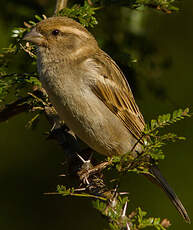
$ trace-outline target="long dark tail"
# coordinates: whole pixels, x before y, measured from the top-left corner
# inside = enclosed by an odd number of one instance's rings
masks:
[[[147,178],[153,182],[154,183],[160,186],[161,188],[167,195],[180,214],[184,219],[187,223],[191,223],[191,222],[186,210],[181,202],[175,193],[165,179],[162,175],[159,169],[156,165],[153,165],[149,170],[150,172],[153,176],[145,174]]]

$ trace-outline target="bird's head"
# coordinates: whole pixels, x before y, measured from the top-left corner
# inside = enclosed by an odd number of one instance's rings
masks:
[[[54,52],[60,54],[71,53],[75,52],[81,48],[81,47],[88,46],[89,44],[93,47],[97,46],[96,40],[94,38],[82,25],[75,21],[69,18],[65,17],[51,17],[40,22],[29,32],[25,35],[23,39],[25,40],[33,43],[39,47],[43,49],[43,48],[47,48],[50,50],[54,50]]]

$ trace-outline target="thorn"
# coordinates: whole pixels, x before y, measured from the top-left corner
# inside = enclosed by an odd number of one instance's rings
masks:
[[[130,230],[129,224],[128,223],[126,224],[127,230]]]
[[[84,160],[84,158],[77,153],[76,153],[79,158],[80,158],[83,163],[82,165],[82,169],[88,170],[94,167],[92,165],[91,163],[91,159],[89,158],[88,160]]]
[[[83,191],[87,190],[85,189],[87,188],[80,188],[78,189],[74,189],[74,191],[78,192]]]
[[[63,177],[66,177],[68,175],[64,174],[61,174],[57,176]]]
[[[47,19],[47,16],[43,14],[42,15],[43,19]]]
[[[130,193],[126,192],[120,192],[119,195],[128,195]]]
[[[55,121],[51,129],[50,128],[50,132],[54,132],[52,131],[54,130],[56,126],[56,122]]]
[[[126,203],[125,203],[122,215],[122,217],[125,217],[126,215],[127,206],[128,202],[126,200]]]
[[[90,184],[88,180],[88,178],[84,178],[84,179],[88,186]]]
[[[113,198],[117,197],[117,192],[118,186],[117,184],[113,192]]]
[[[117,194],[118,185],[116,185],[115,190],[114,188],[113,195],[111,201],[111,206],[114,207],[117,205],[117,200],[118,192]]]
[[[77,153],[77,155],[81,160],[83,163],[89,163],[90,161],[91,160],[87,160],[87,161],[83,159],[84,158]]]

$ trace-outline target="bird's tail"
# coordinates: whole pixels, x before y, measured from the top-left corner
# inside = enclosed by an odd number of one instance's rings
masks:
[[[156,165],[152,165],[149,170],[152,175],[153,176],[146,174],[146,175],[152,182],[160,186],[161,188],[167,195],[180,214],[184,219],[187,223],[191,223],[191,222],[186,210],[181,202],[175,193],[165,179],[162,175],[159,169]]]

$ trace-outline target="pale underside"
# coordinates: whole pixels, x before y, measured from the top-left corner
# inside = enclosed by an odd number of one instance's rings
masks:
[[[50,69],[53,71],[48,71],[47,67],[41,60],[43,56],[39,56],[40,74],[42,83],[48,94],[51,101],[55,107],[61,118],[75,133],[81,139],[97,152],[106,155],[123,154],[131,150],[140,139],[144,128],[144,120],[136,104],[129,86],[124,76],[119,68],[113,60],[106,54],[102,50],[98,50],[98,52],[83,61],[79,64],[78,68],[73,68],[67,63],[50,63]],[[63,76],[55,78],[61,68],[65,70]],[[140,151],[141,146],[137,145],[134,149]]]

